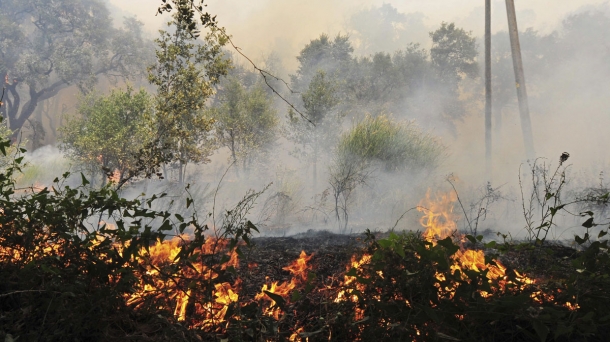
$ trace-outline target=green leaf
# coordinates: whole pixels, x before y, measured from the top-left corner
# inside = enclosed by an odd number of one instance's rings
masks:
[[[488,243],[484,244],[485,248],[495,248],[497,244],[496,241],[491,241]]]
[[[588,239],[588,234],[585,234],[584,238],[581,238],[577,235],[575,235],[575,241],[580,245],[581,245],[587,241]]]
[[[395,247],[395,250],[397,254],[403,258],[407,257],[406,256],[405,252],[402,245],[401,244],[397,244]]]
[[[357,274],[357,270],[356,268],[352,268],[344,275],[348,276],[355,277],[359,274]]]
[[[595,225],[597,225],[593,223],[593,217],[592,217],[588,219],[581,225],[586,228],[590,228],[594,226]]]
[[[379,245],[383,248],[389,248],[392,244],[392,242],[387,239],[381,239],[377,241]]]
[[[90,184],[90,183],[86,178],[82,172],[81,173],[81,177],[82,185],[84,186]]]
[[[604,236],[608,234],[608,232],[606,231],[600,231],[598,235],[598,238],[602,238]]]
[[[471,243],[476,244],[477,242],[477,241],[475,237],[471,235],[467,235],[465,236]]]
[[[258,228],[250,221],[247,221],[246,223],[246,227],[249,229],[253,230],[257,232],[259,232]]]
[[[445,239],[437,241],[438,245],[439,245],[446,248],[449,254],[452,255],[456,253],[459,249],[459,248],[460,247],[453,243],[451,237],[449,237],[445,238]]]

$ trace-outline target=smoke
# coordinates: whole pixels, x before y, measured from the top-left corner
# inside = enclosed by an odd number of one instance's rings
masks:
[[[599,173],[609,169],[610,121],[610,68],[607,62],[610,52],[610,5],[602,0],[573,1],[561,0],[516,2],[537,157],[547,157],[550,164],[557,165],[560,153],[570,152],[568,176],[574,179],[569,190],[574,191],[600,184]],[[295,0],[209,0],[207,10],[217,15],[217,19],[244,53],[261,65],[274,59],[275,69],[284,77],[294,73],[298,64],[296,57],[306,44],[326,32],[332,39],[338,34],[348,35],[358,58],[378,52],[393,53],[407,48],[409,43],[419,43],[423,49],[430,50],[429,32],[436,30],[442,22],[454,22],[477,37],[481,53],[484,9],[480,0],[449,1],[443,0],[411,1],[387,1],[383,4],[372,0],[301,1]],[[448,129],[438,116],[442,106],[430,96],[428,88],[414,91],[411,98],[392,108],[395,117],[406,120],[416,120],[418,124],[439,137],[448,148],[448,155],[436,171],[425,175],[410,173],[399,174],[376,171],[368,184],[358,189],[352,199],[351,232],[367,228],[389,229],[405,213],[396,228],[418,229],[417,212],[408,210],[418,204],[428,188],[453,191],[446,178],[450,173],[468,216],[477,216],[477,202],[488,194],[484,158],[483,86],[481,78],[462,82],[460,91],[471,94],[466,115],[452,123],[455,127]],[[332,216],[328,216],[329,196],[320,189],[312,189],[312,169],[292,154],[293,143],[279,138],[265,169],[240,177],[230,168],[217,192],[218,181],[228,168],[228,152],[222,149],[214,155],[211,163],[190,167],[188,181],[194,183],[191,194],[199,200],[199,210],[206,212],[227,210],[249,189],[259,190],[274,182],[259,199],[253,215],[266,234],[283,235],[313,228],[335,229]],[[521,207],[519,172],[528,169],[523,146],[508,38],[504,0],[493,0],[492,5],[494,95],[493,162],[491,188],[499,194],[496,202],[490,204],[480,228],[506,232],[523,237]],[[107,0],[118,23],[122,16],[136,15],[143,23],[152,38],[168,19],[167,14],[154,16],[160,1],[144,0]],[[170,190],[174,201],[162,202],[182,211],[186,193],[169,176],[169,183],[147,181],[140,185],[126,188],[123,193],[130,197]],[[46,147],[28,155],[31,164],[42,174],[43,169],[54,175],[41,180],[45,185],[68,165],[57,149]],[[324,184],[330,158],[320,162],[319,182]],[[285,117],[286,109],[279,99],[276,103],[281,118]],[[564,218],[566,226],[575,226],[573,218]]]

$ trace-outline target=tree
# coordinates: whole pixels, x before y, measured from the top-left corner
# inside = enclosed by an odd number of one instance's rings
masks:
[[[465,77],[474,77],[478,75],[478,65],[476,59],[478,53],[475,39],[470,32],[467,32],[460,28],[457,28],[454,23],[447,23],[443,22],[440,28],[430,34],[433,43],[430,54],[433,65],[436,69],[441,83],[450,85],[455,87],[459,81]]]
[[[82,90],[89,90],[100,75],[126,77],[142,72],[141,63],[147,59],[148,47],[141,35],[141,24],[132,18],[125,20],[124,29],[115,29],[104,2],[97,0],[40,1],[34,0],[2,0],[0,5],[0,80],[6,89],[5,104],[0,110],[2,116],[8,120],[8,126],[16,135],[41,102],[57,95],[59,91],[71,85],[76,85]]]
[[[340,127],[340,117],[333,109],[338,104],[337,87],[336,83],[328,79],[327,74],[323,71],[318,71],[311,81],[307,90],[303,93],[301,97],[306,114],[310,122],[299,119],[291,109],[289,112],[289,125],[286,131],[288,139],[293,141],[300,145],[304,149],[296,151],[306,157],[313,163],[313,178],[314,188],[316,187],[317,179],[317,162],[321,153],[321,148],[332,146],[338,135],[338,131]]]
[[[451,122],[464,116],[466,112],[466,102],[460,99],[459,84],[466,77],[473,78],[478,75],[479,67],[476,58],[478,53],[475,39],[471,33],[457,27],[452,23],[448,24],[443,22],[440,28],[430,34],[433,43],[430,53],[432,67],[436,74],[436,89],[434,93],[435,102],[440,104],[440,110],[441,114],[447,122]]]
[[[150,122],[152,111],[152,98],[143,90],[134,93],[133,88],[129,87],[125,90],[113,90],[109,96],[97,96],[93,93],[82,99],[79,111],[80,117],[70,118],[64,127],[60,128],[63,149],[68,155],[92,169],[94,173],[102,171],[113,174],[115,182],[120,183],[130,175],[129,171],[137,168],[139,151],[145,147],[150,139]]]
[[[216,120],[216,132],[220,145],[229,148],[233,162],[241,161],[245,172],[257,154],[262,155],[276,138],[276,129],[279,122],[276,111],[271,100],[265,90],[264,86],[259,83],[254,84],[250,89],[245,88],[235,76],[228,79],[225,85],[218,95],[218,105],[212,111],[213,115]]]
[[[352,47],[348,36],[337,35],[332,41],[327,34],[322,34],[319,38],[313,40],[303,48],[297,58],[299,64],[296,75],[291,75],[292,88],[298,91],[304,91],[316,75],[322,70],[329,78],[338,79],[346,71],[352,59],[353,46]]]
[[[226,36],[217,30],[212,30],[205,36],[203,44],[197,44],[194,36],[189,33],[187,23],[182,21],[178,13],[167,26],[174,26],[175,32],[160,31],[161,37],[155,40],[158,46],[156,53],[157,63],[149,68],[149,81],[157,87],[155,120],[158,143],[162,150],[166,161],[173,164],[178,170],[178,180],[183,183],[186,172],[186,167],[189,162],[198,163],[207,162],[214,148],[212,131],[214,120],[204,114],[206,102],[214,93],[214,85],[218,83],[221,76],[226,75],[231,61],[225,58],[221,48],[226,42]]]

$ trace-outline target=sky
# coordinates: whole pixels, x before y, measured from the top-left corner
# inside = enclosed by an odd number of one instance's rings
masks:
[[[340,33],[345,34],[348,21],[354,13],[385,3],[390,4],[403,13],[421,13],[426,26],[432,31],[444,21],[453,22],[478,36],[482,35],[483,26],[484,0],[408,0],[396,1],[352,0],[209,0],[207,10],[216,15],[219,22],[233,37],[233,41],[248,55],[255,58],[262,58],[271,51],[278,53],[288,68],[294,68],[296,63],[294,58],[303,46],[322,33],[333,35]],[[542,33],[552,31],[568,15],[595,5],[608,3],[604,0],[516,0],[515,4],[520,28],[532,27]],[[108,0],[117,10],[116,15],[135,15],[145,23],[146,30],[153,35],[168,19],[167,15],[154,15],[161,0]],[[492,0],[492,26],[494,31],[506,30],[506,15],[505,2],[501,0]]]

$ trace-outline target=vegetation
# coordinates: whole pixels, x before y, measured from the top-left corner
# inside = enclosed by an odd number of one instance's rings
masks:
[[[120,183],[129,175],[129,171],[135,169],[138,162],[138,152],[151,142],[152,98],[143,89],[136,93],[130,86],[125,90],[113,90],[110,95],[101,97],[91,94],[81,100],[79,111],[80,116],[68,120],[66,125],[59,130],[62,134],[63,148],[70,157],[89,167],[93,174],[103,174],[105,179],[106,174],[113,175],[114,183]]]
[[[226,42],[226,37],[218,31],[212,31],[205,36],[205,44],[198,44],[195,37],[188,32],[188,24],[180,21],[180,15],[176,14],[168,26],[173,26],[174,32],[160,31],[161,37],[156,40],[158,48],[156,52],[157,63],[149,68],[149,82],[157,88],[154,123],[158,147],[163,155],[163,160],[170,163],[178,170],[178,181],[183,183],[188,162],[197,163],[206,162],[214,147],[212,132],[214,119],[206,116],[204,109],[207,101],[214,93],[213,86],[220,81],[220,77],[226,75],[231,60],[225,59],[221,48]]]
[[[100,0],[34,1],[0,0],[0,73],[6,89],[0,96],[0,110],[10,128],[0,128],[0,338],[9,341],[403,341],[605,341],[610,333],[609,297],[610,273],[608,205],[610,194],[602,179],[598,187],[567,194],[569,153],[562,154],[556,169],[538,158],[519,180],[526,241],[515,241],[506,233],[491,241],[477,234],[491,204],[503,196],[488,183],[482,199],[464,207],[452,180],[453,193],[418,206],[425,232],[395,232],[398,222],[386,233],[367,232],[363,237],[307,232],[304,238],[253,239],[258,227],[247,218],[265,190],[271,189],[258,214],[260,221],[284,227],[299,213],[316,212],[324,223],[334,216],[342,233],[348,232],[357,200],[372,211],[397,204],[390,194],[379,200],[357,191],[372,184],[376,170],[391,177],[386,187],[407,188],[394,180],[427,174],[441,163],[447,147],[417,126],[441,119],[448,129],[466,114],[468,105],[477,105],[477,92],[465,87],[478,76],[477,43],[470,33],[448,22],[429,34],[432,43],[430,51],[404,41],[404,31],[421,24],[421,17],[407,17],[388,4],[359,12],[352,18],[358,47],[371,55],[356,57],[349,35],[321,35],[304,46],[297,58],[298,66],[289,84],[254,65],[255,73],[235,65],[223,49],[231,39],[204,8],[204,0],[161,0],[159,12],[173,12],[172,20],[156,41],[156,61],[148,63],[148,46],[140,35],[140,23],[127,18],[124,29],[114,29],[104,4]],[[123,198],[119,190],[127,181],[166,175],[175,169],[179,183],[185,183],[187,165],[206,163],[219,146],[230,150],[230,158],[246,175],[272,158],[281,123],[274,95],[291,100],[283,135],[295,145],[301,164],[292,169],[277,167],[276,182],[260,191],[250,190],[227,210],[221,210],[217,189],[184,187],[185,199],[163,192]],[[41,169],[27,169],[23,148],[10,142],[42,101],[56,96],[60,90],[74,84],[84,95],[77,113],[61,128],[64,153],[95,171],[91,174],[65,173],[48,184],[21,188],[16,181],[30,181]],[[525,57],[537,60],[532,79],[541,79],[551,71],[560,39],[601,41],[578,30],[586,24],[604,32],[606,16],[587,13],[569,17],[561,35],[541,36],[531,29],[523,35]],[[146,73],[156,93],[116,88],[104,96],[91,91],[98,76],[123,77]],[[573,240],[563,244],[553,241],[562,215],[575,215],[580,225]],[[504,76],[509,55],[498,53],[496,88],[515,89]],[[34,147],[42,144],[45,129],[40,121],[30,121]],[[459,202],[471,235],[460,234],[453,204]],[[318,163],[330,159],[324,191],[317,187]],[[299,178],[299,166],[313,165],[313,186]],[[212,197],[212,209],[203,216],[196,195]],[[93,186],[92,176],[101,171],[113,181]],[[508,91],[498,91],[497,105],[509,105]],[[373,16],[377,30],[365,31],[363,19]],[[218,183],[253,182],[253,177],[224,180],[227,170]],[[404,49],[389,54],[388,47],[399,40]],[[534,54],[536,43],[544,47],[544,54]],[[159,181],[162,187],[175,188],[176,183]],[[286,86],[290,96],[277,90]]]
[[[296,152],[305,157],[312,162],[313,170],[313,183],[315,189],[317,184],[317,162],[320,157],[322,149],[326,149],[333,144],[336,140],[341,118],[334,108],[338,103],[337,92],[335,83],[330,79],[324,71],[318,71],[313,77],[307,89],[301,96],[307,117],[308,121],[303,120],[296,116],[292,108],[289,112],[289,126],[287,130],[287,138],[302,146],[302,149]]]
[[[216,121],[216,135],[221,146],[229,148],[231,154],[231,158],[234,163],[241,161],[242,170],[246,171],[258,154],[259,158],[268,151],[272,142],[276,139],[276,133],[279,122],[278,117],[271,100],[260,83],[255,85],[250,89],[246,89],[237,78],[231,78],[226,81],[222,90],[217,97],[218,105],[211,110],[211,115]]]
[[[83,91],[91,90],[99,76],[126,77],[141,74],[143,70],[138,68],[141,63],[150,60],[150,48],[142,38],[140,22],[132,18],[125,19],[123,29],[115,29],[105,4],[97,0],[89,1],[77,0],[53,2],[43,2],[32,0],[12,0],[0,2],[0,79],[6,89],[5,104],[2,108],[2,115],[7,121],[8,127],[16,134],[26,123],[40,103],[57,95],[59,91],[71,85],[76,85]]]
[[[432,136],[422,132],[412,123],[405,124],[397,122],[385,115],[374,117],[368,116],[350,130],[341,136],[338,146],[338,154],[344,158],[353,158],[362,163],[379,163],[385,171],[395,171],[401,169],[411,169],[415,170],[428,169],[436,167],[445,153],[445,147],[436,139]]]

